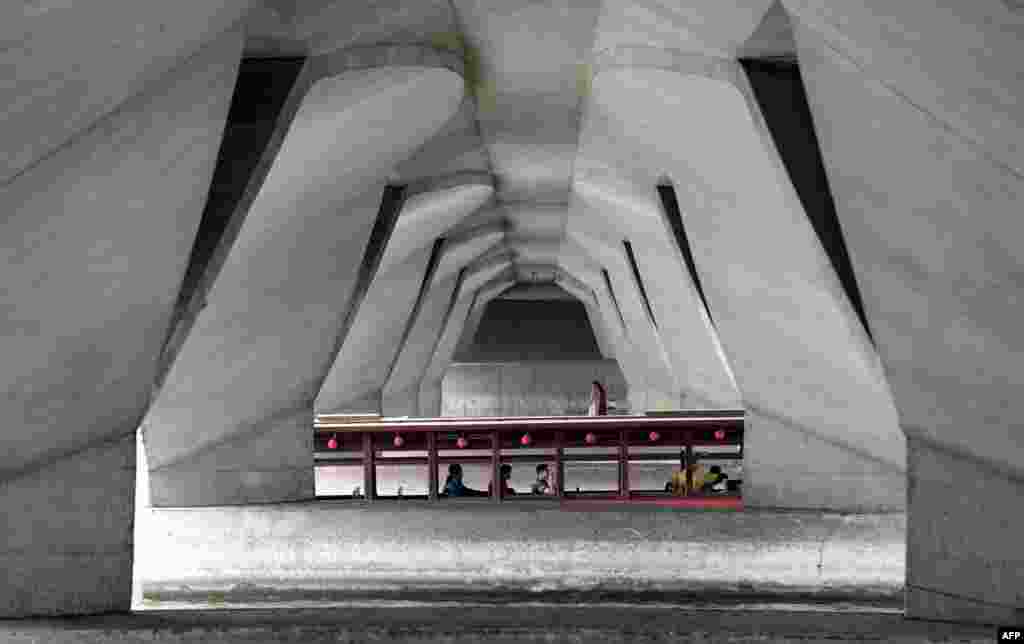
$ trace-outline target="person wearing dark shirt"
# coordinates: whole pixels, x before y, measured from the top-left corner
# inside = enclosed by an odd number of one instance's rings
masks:
[[[511,475],[511,465],[506,463],[500,466],[500,476],[502,495],[505,496],[511,496],[516,494],[515,490],[509,486],[509,482]],[[493,485],[488,485],[488,494],[492,493]]]
[[[488,494],[482,491],[469,488],[464,485],[463,480],[463,473],[461,465],[452,463],[449,467],[449,472],[445,482],[443,494],[449,497],[478,497],[487,496]]]
[[[531,492],[535,495],[549,495],[554,493],[553,487],[549,481],[549,472],[547,464],[538,464],[536,467],[536,479],[531,488]]]

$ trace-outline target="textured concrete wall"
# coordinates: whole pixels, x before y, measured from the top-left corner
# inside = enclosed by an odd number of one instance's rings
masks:
[[[0,580],[0,615],[127,609],[131,563],[132,453],[120,443],[134,432],[148,404],[158,357],[201,213],[222,132],[242,44],[241,31],[223,34],[169,73],[146,86],[86,130],[0,187],[0,209],[5,212],[0,228],[0,354],[4,355],[0,378],[0,512],[3,516],[4,574]]]
[[[999,2],[980,2],[953,8],[925,2],[913,7],[861,0],[838,5],[802,0],[785,3],[794,14],[800,63],[837,207],[865,303],[909,445],[908,614],[928,618],[1019,622],[1024,614],[1024,556],[1015,536],[1024,533],[1024,515],[1015,510],[1024,498],[1024,444],[1020,426],[1024,341],[1019,320],[1023,265],[1018,245],[1024,234],[1020,205],[1024,190],[1024,120],[1020,109],[1024,88],[1015,61],[1022,56],[1020,18]]]
[[[175,596],[203,600],[211,589],[261,602],[276,591],[332,591],[338,593],[400,593],[460,591],[596,591],[620,592],[720,590],[759,592],[847,593],[869,597],[899,597],[903,586],[905,518],[900,514],[874,516],[802,513],[634,511],[567,511],[543,501],[430,505],[424,502],[362,504],[320,501],[315,503],[281,506],[149,510],[139,520],[137,566],[144,597],[171,599]]]
[[[134,494],[135,490],[135,440],[130,436],[98,444],[47,463],[31,473],[0,485],[0,561],[0,617],[94,613],[127,610],[130,606],[132,583]]]
[[[609,399],[624,407],[627,401],[627,386],[617,363],[613,360],[596,360],[592,361],[546,361],[511,363],[453,363],[446,372],[442,384],[442,416],[517,416],[540,415],[585,415],[590,402],[592,380],[599,380],[606,385]]]

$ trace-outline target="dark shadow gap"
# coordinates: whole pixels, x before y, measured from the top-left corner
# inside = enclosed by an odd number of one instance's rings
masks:
[[[714,319],[703,288],[684,226],[673,184],[661,184],[656,187],[663,206],[664,213],[673,232],[676,243],[682,254],[689,274],[711,323],[714,327]]]
[[[616,295],[607,269],[603,268],[601,270],[604,281],[610,297],[624,331],[626,330],[626,324]]]
[[[874,341],[834,203],[798,64],[793,61],[749,59],[740,59],[784,165],[808,217],[837,275],[846,294],[870,339]]]
[[[305,58],[251,58],[242,60],[204,210],[177,301],[177,309],[185,308],[202,278],[205,270],[219,243],[275,128],[279,114],[306,59]]]
[[[627,240],[623,240],[623,245],[633,273],[634,279],[644,303],[645,309],[652,324],[657,329],[658,325],[651,306],[639,269],[631,243]]]
[[[486,306],[470,345],[466,351],[455,356],[455,362],[515,362],[565,360],[603,360],[584,305],[576,299],[568,300],[541,299],[535,300],[494,298]]]
[[[401,350],[405,345],[419,315],[423,302],[432,282],[442,255],[442,250],[446,241],[446,237],[438,237],[434,242],[413,308],[408,317],[391,363],[388,369],[386,381],[390,380],[391,376],[401,354]]]

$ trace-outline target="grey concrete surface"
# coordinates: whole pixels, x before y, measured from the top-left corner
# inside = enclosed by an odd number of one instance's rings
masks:
[[[284,134],[264,176],[254,178],[252,201],[242,203],[244,221],[207,294],[205,307],[199,312],[144,422],[154,503],[163,506],[310,498],[314,490],[310,426],[315,398],[330,367],[345,303],[377,213],[388,170],[433,135],[457,110],[463,98],[463,79],[429,50],[384,48],[338,52],[322,60],[312,58],[293,91],[278,127]],[[273,450],[256,446],[274,435]],[[352,157],[367,159],[366,163],[351,164]],[[222,456],[239,455],[226,464]]]
[[[412,313],[430,258],[433,241],[468,217],[491,197],[494,188],[479,181],[468,181],[411,195],[406,201],[375,276],[334,361],[331,370],[319,391],[316,404],[318,413],[347,411],[346,404],[382,390],[400,347],[407,320]]]
[[[503,226],[489,226],[471,231],[466,235],[445,239],[443,254],[432,281],[427,287],[421,306],[411,324],[405,343],[401,347],[382,391],[382,411],[385,416],[419,416],[419,396],[420,386],[461,289],[460,281],[479,271],[487,272],[486,280],[495,277],[510,266],[512,257],[501,243],[505,234]]]
[[[1019,196],[1024,174],[1024,116],[1019,68],[1024,15],[1010,0],[891,2],[883,0],[627,0],[543,2],[507,0],[271,0],[162,3],[103,0],[97,3],[39,2],[0,5],[0,203],[1,389],[0,479],[7,508],[27,513],[53,558],[36,549],[15,561],[13,610],[87,610],[108,600],[47,590],[54,574],[41,572],[37,595],[25,590],[34,573],[73,551],[65,519],[79,518],[104,555],[80,557],[85,576],[123,596],[123,521],[103,509],[85,518],[92,501],[43,515],[27,501],[42,489],[74,498],[74,484],[124,499],[120,478],[96,482],[88,450],[132,431],[146,412],[153,381],[167,384],[157,401],[160,431],[150,432],[157,502],[205,503],[300,498],[310,492],[309,416],[338,349],[346,295],[385,182],[429,182],[465,172],[488,176],[497,200],[466,218],[507,230],[488,247],[461,246],[450,258],[403,343],[381,393],[363,386],[346,405],[414,414],[439,404],[439,351],[463,302],[457,277],[466,265],[503,258],[518,281],[537,271],[575,279],[606,353],[618,360],[634,410],[742,400],[750,413],[747,500],[749,504],[860,509],[909,507],[908,607],[912,615],[961,619],[1020,618],[1022,565],[1013,548],[1022,488],[1019,391]],[[168,349],[159,355],[211,172],[243,38],[216,36],[244,19],[244,51],[257,56],[310,55],[281,123],[191,301],[175,314]],[[736,58],[797,55],[840,218],[877,349],[866,336],[807,221]],[[674,182],[712,315],[704,319],[653,191],[665,179]],[[406,256],[419,254],[459,208],[445,197],[418,209]],[[407,328],[398,301],[366,309],[361,328]],[[649,320],[621,240],[631,239],[656,323]]]
[[[145,410],[156,373],[156,362],[202,210],[227,112],[242,42],[240,31],[228,31],[94,123],[93,127],[23,170],[0,188],[4,219],[0,226],[0,351],[2,355],[0,421],[0,524],[4,575],[0,576],[0,616],[74,613],[127,608],[131,570],[131,512],[134,483],[134,453],[124,449]],[[20,139],[12,135],[3,145],[12,152]],[[83,65],[95,62],[83,52]],[[55,113],[68,106],[54,102]],[[83,96],[83,110],[93,98]],[[19,120],[11,115],[3,127]],[[159,238],[156,248],[145,242]]]
[[[1024,186],[1021,142],[1024,130],[1020,107],[1024,84],[1008,62],[1018,56],[1024,23],[1004,5],[990,1],[970,7],[894,7],[855,1],[841,8],[816,2],[786,2],[795,17],[798,52],[813,115],[836,204],[872,327],[910,446],[908,570],[908,612],[914,616],[969,620],[982,618],[1021,621],[1024,611],[1024,563],[1015,536],[1024,530],[1018,508],[1024,495],[1024,443],[1019,425],[1022,340],[1018,319],[1021,261],[1015,245],[1024,233],[1019,205]]]
[[[751,454],[768,441],[777,447],[796,436],[793,432],[773,433],[773,423],[758,424],[761,417],[780,418],[806,438],[792,442],[790,450],[773,449],[774,465],[799,473],[805,484],[788,488],[789,496],[778,497],[779,487],[750,486],[748,502],[765,506],[828,507],[841,498],[856,499],[858,487],[872,494],[850,508],[899,508],[905,504],[905,445],[879,359],[851,307],[799,203],[737,65],[669,52],[664,61],[643,50],[626,58],[630,67],[607,61],[594,80],[591,109],[582,134],[588,157],[599,161],[588,168],[588,183],[598,183],[605,176],[622,186],[646,178],[650,192],[662,174],[675,183],[698,271],[730,366],[752,416],[747,438]],[[822,445],[810,459],[798,447],[808,439],[847,450],[845,477],[832,476],[838,466]],[[879,464],[887,471],[886,494],[878,495],[877,468]],[[656,88],[667,100],[658,102],[636,100]],[[859,476],[849,468],[857,460],[863,462]],[[838,485],[850,486],[845,493],[836,493]],[[693,118],[680,120],[681,112]]]
[[[100,442],[90,447],[47,464],[0,487],[0,508],[5,519],[0,524],[0,562],[0,618],[46,615],[96,613],[127,610],[131,605],[134,497],[136,478],[134,437],[130,436]]]
[[[4,80],[0,90],[0,142],[0,184],[11,182],[62,146],[68,144],[129,98],[161,86],[160,78],[241,19],[255,3],[249,0],[190,0],[172,5],[156,0],[133,2],[105,0],[99,3],[9,4],[0,7],[0,64]]]
[[[748,611],[733,609],[703,610],[678,606],[646,607],[606,605],[579,607],[524,605],[373,605],[275,610],[162,612],[74,619],[0,622],[0,635],[13,644],[61,644],[68,642],[95,644],[134,641],[174,644],[189,642],[233,643],[330,642],[433,642],[449,644],[477,642],[565,642],[725,642],[737,644],[772,643],[864,642],[985,644],[994,640],[995,628],[912,621],[897,615],[874,612]]]
[[[626,383],[616,361],[546,361],[541,362],[503,363],[454,363],[447,370],[443,379],[441,408],[443,416],[531,416],[585,415],[590,402],[592,380],[600,380],[607,388],[609,400],[624,405],[628,400]]]
[[[379,502],[369,505],[359,502],[330,501],[245,507],[143,509],[139,514],[136,536],[137,579],[145,605],[182,598],[203,599],[209,591],[251,600],[303,591],[342,595],[366,593],[387,597],[419,592],[514,592],[541,597],[546,593],[690,595],[708,592],[894,601],[901,604],[905,561],[905,517],[901,515],[847,515],[824,513],[660,511],[633,508],[601,511],[568,511],[551,501],[525,499],[496,506],[485,499],[478,503]]]

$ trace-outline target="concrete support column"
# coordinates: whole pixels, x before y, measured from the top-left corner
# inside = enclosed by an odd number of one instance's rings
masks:
[[[858,510],[900,509],[905,505],[905,448],[892,399],[877,355],[845,294],[786,174],[742,70],[732,60],[640,47],[608,52],[599,59],[588,114],[590,129],[588,183],[613,194],[625,186],[647,181],[651,195],[661,180],[674,184],[697,269],[717,333],[750,416],[746,435],[744,500],[753,506]],[[662,236],[671,235],[669,228],[658,220]],[[637,186],[624,199],[645,192]],[[656,92],[660,100],[646,100]]]
[[[131,594],[133,504],[135,485],[134,434],[148,403],[159,354],[204,205],[242,52],[243,34],[236,29],[218,35],[166,73],[127,92],[131,97],[0,186],[0,356],[0,560],[0,617],[92,613],[129,609]],[[55,99],[53,110],[69,108]]]
[[[444,52],[417,46],[382,46],[340,51],[309,58],[284,106],[275,131],[234,216],[232,239],[223,240],[195,295],[203,305],[190,307],[196,314],[182,320],[184,341],[167,358],[170,368],[144,425],[153,506],[193,506],[306,499],[314,496],[313,431],[314,401],[339,349],[348,305],[362,269],[375,270],[361,265],[374,232],[384,245],[393,229],[380,223],[382,198],[389,174],[455,115],[465,95],[461,60]]]
[[[988,1],[951,8],[928,2],[905,6],[854,0],[841,4],[802,0],[785,3],[793,15],[800,67],[837,208],[872,329],[890,382],[908,447],[907,615],[918,618],[1013,624],[1024,620],[1024,552],[1018,542],[1024,531],[1024,515],[1018,510],[1024,498],[1024,443],[1021,433],[1024,339],[1019,321],[1024,227],[1019,208],[1024,196],[1024,117],[1024,86],[1019,73],[1020,41],[1006,25],[1015,19],[1007,5]]]

